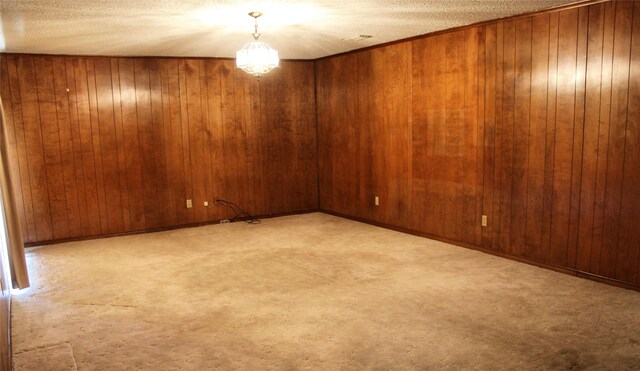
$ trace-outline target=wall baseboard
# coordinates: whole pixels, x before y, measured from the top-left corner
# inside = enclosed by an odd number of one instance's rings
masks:
[[[214,224],[219,224],[222,219],[198,223],[183,224],[151,229],[140,230],[98,235],[94,236],[86,236],[71,238],[50,240],[27,243],[25,243],[25,247],[34,247],[69,242],[91,240],[114,237],[140,234],[165,231],[170,230],[203,226]],[[308,209],[296,211],[252,216],[252,219],[265,219],[293,215],[304,214],[321,211],[317,209]],[[237,220],[240,221],[247,220],[247,218],[242,218]]]
[[[583,278],[602,283],[631,290],[640,292],[640,285],[636,285],[606,277],[578,270],[554,265],[525,258],[502,252],[484,248],[478,246],[449,239],[412,229],[387,224],[328,210],[320,208],[318,211],[328,214],[392,230],[431,239],[474,250],[515,261],[539,267],[581,278]]]

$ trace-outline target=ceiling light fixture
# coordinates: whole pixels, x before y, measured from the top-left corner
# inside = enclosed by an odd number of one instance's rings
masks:
[[[255,19],[255,26],[253,35],[254,41],[248,43],[241,49],[236,52],[236,66],[259,79],[262,76],[270,71],[274,68],[279,66],[279,61],[278,52],[265,43],[257,40],[261,36],[258,32],[258,18],[264,14],[260,12],[251,12],[247,14]]]

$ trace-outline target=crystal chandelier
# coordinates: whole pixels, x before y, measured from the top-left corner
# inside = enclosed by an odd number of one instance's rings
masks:
[[[258,32],[258,17],[262,16],[262,12],[250,12],[249,15],[255,19],[254,33],[251,35],[254,37],[254,41],[248,43],[241,49],[236,52],[236,66],[259,79],[262,76],[270,71],[274,68],[279,66],[278,52],[265,43],[257,40],[261,36]]]

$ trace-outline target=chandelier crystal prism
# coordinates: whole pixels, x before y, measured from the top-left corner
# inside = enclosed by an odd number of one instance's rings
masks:
[[[236,66],[259,79],[259,78],[273,69],[279,66],[279,61],[278,52],[265,43],[257,40],[261,36],[258,32],[258,18],[263,14],[260,12],[250,12],[249,15],[255,19],[254,33],[251,35],[254,37],[254,41],[248,43],[241,49],[236,52]]]

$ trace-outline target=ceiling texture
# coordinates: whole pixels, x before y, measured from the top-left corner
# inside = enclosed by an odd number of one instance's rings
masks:
[[[576,2],[576,0],[309,0],[298,1],[278,0],[254,1],[230,0],[0,0],[0,52],[88,55],[131,56],[172,56],[235,57],[235,51],[252,39],[253,19],[246,14],[253,10],[265,13],[259,20],[261,39],[278,50],[282,59],[312,59],[446,29]],[[369,39],[358,40],[357,35],[372,35]]]

